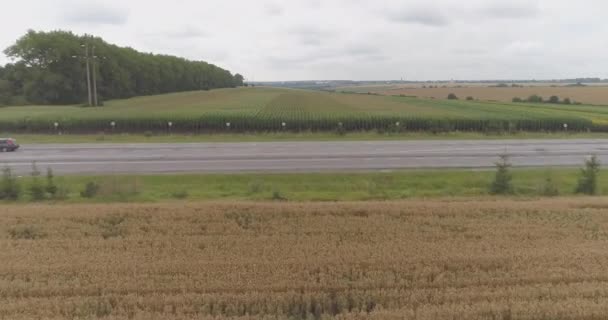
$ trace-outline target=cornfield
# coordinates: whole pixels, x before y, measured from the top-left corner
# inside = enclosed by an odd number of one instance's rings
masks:
[[[389,202],[329,203],[221,203],[128,204],[0,206],[0,315],[7,319],[312,319],[602,319],[608,312],[607,263],[606,247],[608,222],[605,199],[576,198],[526,201],[491,199]]]
[[[166,133],[266,132],[287,131],[293,132],[314,131],[361,131],[400,132],[411,131],[438,132],[461,131],[488,132],[537,131],[608,131],[608,111],[601,107],[587,106],[530,105],[465,101],[429,100],[401,97],[373,96],[357,94],[338,94],[281,89],[261,88],[250,89],[240,88],[145,97],[108,102],[104,108],[85,108],[65,106],[27,107],[12,107],[0,108],[0,132],[15,133],[141,133],[145,132]]]

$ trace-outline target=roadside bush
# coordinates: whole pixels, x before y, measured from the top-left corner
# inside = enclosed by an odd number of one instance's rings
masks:
[[[37,167],[35,161],[32,165],[32,170],[31,174],[32,178],[31,183],[28,190],[31,198],[34,201],[42,201],[46,199],[45,188],[42,184],[39,178],[40,172]]]
[[[249,193],[251,194],[255,194],[259,193],[263,191],[264,186],[263,182],[259,180],[256,180],[249,183]]]
[[[151,131],[145,131],[144,134],[145,137],[149,137],[148,138],[153,136],[155,134]]]
[[[21,195],[22,191],[21,187],[17,180],[17,178],[9,167],[5,167],[2,171],[2,180],[0,184],[0,200],[4,200],[15,201],[19,199]]]
[[[449,100],[458,100],[458,96],[457,98],[456,94],[452,93],[450,93],[447,98]]]
[[[49,168],[47,168],[46,181],[45,191],[49,196],[50,198],[55,199],[57,198],[59,189],[55,183],[54,180],[54,175],[52,170],[49,166]]]
[[[185,199],[189,197],[189,193],[185,190],[180,190],[182,191],[177,191],[172,193],[171,196],[175,199]]]
[[[518,97],[514,97],[512,100],[513,103],[520,103],[524,102],[524,100]]]
[[[84,190],[80,192],[81,197],[86,198],[94,198],[98,194],[100,187],[98,183],[94,182],[88,182],[86,185]]]
[[[534,103],[541,103],[543,102],[543,98],[541,96],[537,95],[532,95],[528,97],[527,102]]]
[[[571,101],[570,98],[565,98],[562,103],[566,105],[569,105],[573,103]]]
[[[559,195],[559,191],[557,186],[554,181],[551,175],[549,173],[545,179],[544,183],[541,190],[541,195],[547,197],[554,197]]]
[[[550,103],[555,104],[559,104],[560,102],[560,101],[559,97],[554,95],[555,96],[551,96],[547,102]]]
[[[274,190],[272,194],[272,200],[277,201],[284,201],[289,200],[278,190]]]
[[[597,181],[600,169],[600,163],[595,155],[589,159],[585,161],[585,167],[581,169],[579,180],[575,192],[578,194],[594,195],[598,193]]]
[[[475,99],[471,96],[469,96],[465,98],[467,99],[465,100],[469,101],[473,101]]]
[[[514,189],[512,183],[512,175],[510,171],[511,166],[508,155],[500,155],[500,160],[495,163],[496,169],[496,173],[493,181],[490,186],[490,193],[493,195],[508,195],[514,193]]]

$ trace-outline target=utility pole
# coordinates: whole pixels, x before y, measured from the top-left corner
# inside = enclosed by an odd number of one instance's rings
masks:
[[[85,48],[86,71],[87,80],[88,100],[88,105],[91,106],[93,105],[92,97],[91,84],[90,62],[89,59],[89,49],[87,44],[80,45]]]
[[[93,77],[92,75],[93,87],[93,98],[94,106],[98,106],[97,86],[96,81],[96,59],[97,57],[95,55],[95,46],[93,46],[92,49],[93,66],[92,69]]]

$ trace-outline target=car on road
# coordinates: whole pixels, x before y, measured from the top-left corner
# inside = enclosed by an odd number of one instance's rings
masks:
[[[16,140],[11,138],[0,138],[0,152],[9,152],[16,151],[20,146],[21,145],[17,144]]]

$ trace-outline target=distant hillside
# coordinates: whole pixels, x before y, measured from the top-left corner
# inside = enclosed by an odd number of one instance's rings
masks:
[[[108,43],[100,38],[88,36],[81,36],[65,31],[41,32],[30,31],[3,52],[16,61],[0,68],[0,105],[33,104],[77,104],[87,101],[86,65],[85,54],[88,47],[92,73],[95,72],[100,99],[105,100],[175,92],[233,87],[243,85],[243,78],[240,74],[233,75],[228,71],[203,61],[190,61],[179,57],[142,53],[130,48],[123,48]]]

